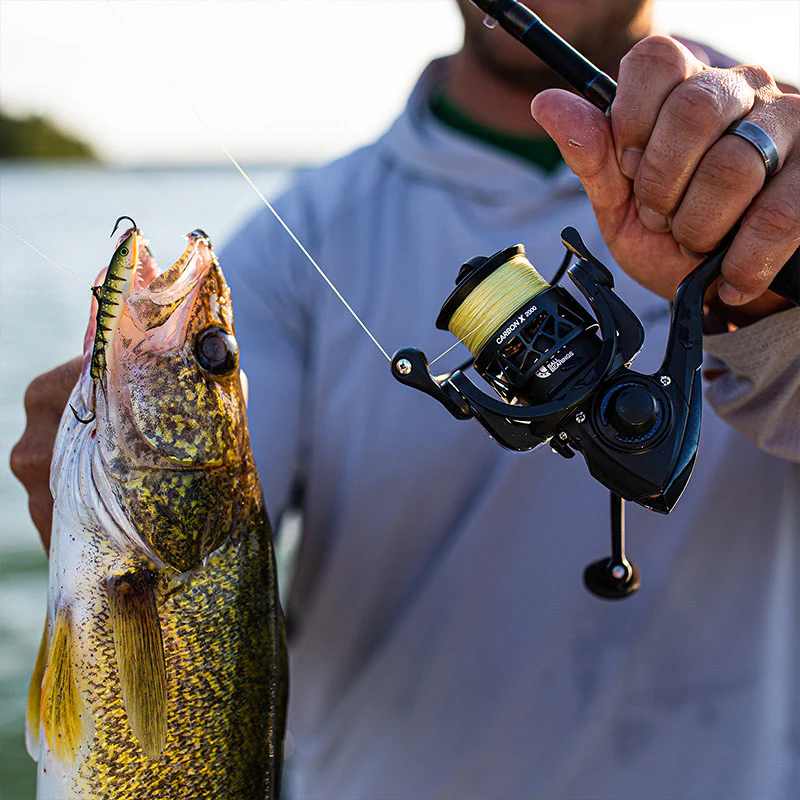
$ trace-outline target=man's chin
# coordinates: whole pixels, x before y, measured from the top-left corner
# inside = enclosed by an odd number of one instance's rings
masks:
[[[503,58],[493,51],[485,46],[485,42],[481,40],[473,40],[472,47],[474,57],[485,71],[504,84],[518,90],[526,92],[532,95],[546,88],[568,88],[567,84],[547,65],[539,59],[526,51],[520,53],[524,58],[517,59]]]

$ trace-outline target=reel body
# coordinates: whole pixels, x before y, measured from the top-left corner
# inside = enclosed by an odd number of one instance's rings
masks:
[[[668,513],[679,499],[691,475],[699,441],[702,405],[701,379],[703,295],[718,273],[729,243],[728,239],[684,280],[676,293],[665,356],[658,372],[647,375],[630,369],[645,340],[642,324],[631,309],[615,294],[612,273],[588,251],[575,228],[564,228],[561,240],[577,261],[566,273],[589,303],[594,317],[563,288],[551,285],[528,297],[501,321],[489,320],[489,334],[474,356],[474,367],[499,396],[491,397],[468,378],[465,372],[472,360],[452,372],[433,376],[424,352],[410,347],[399,350],[391,360],[394,378],[435,398],[458,419],[475,418],[499,444],[514,451],[527,451],[549,442],[555,452],[570,459],[578,450],[583,456],[591,475],[612,492],[612,556],[588,566],[584,579],[589,590],[608,599],[627,596],[639,587],[638,569],[624,557],[624,499],[661,513]],[[454,291],[444,303],[436,325],[445,329],[456,311],[491,273],[525,252],[520,244],[487,258],[477,257],[463,265]]]

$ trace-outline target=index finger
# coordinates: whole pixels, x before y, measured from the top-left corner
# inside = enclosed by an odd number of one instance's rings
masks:
[[[682,44],[667,36],[655,35],[646,38],[637,43],[622,60],[620,64],[618,87],[612,108],[611,117],[617,160],[624,175],[633,181],[640,161],[654,128],[661,108],[673,90],[688,78],[704,70],[705,66]]]

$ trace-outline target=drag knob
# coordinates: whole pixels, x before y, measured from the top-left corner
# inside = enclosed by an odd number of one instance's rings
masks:
[[[650,391],[643,386],[625,386],[612,400],[608,413],[609,420],[614,429],[624,436],[633,437],[643,436],[651,429],[658,416],[658,407],[655,399]]]

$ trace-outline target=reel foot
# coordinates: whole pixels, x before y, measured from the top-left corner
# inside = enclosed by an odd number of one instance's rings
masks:
[[[604,558],[589,564],[584,571],[583,577],[586,588],[594,595],[611,600],[618,600],[630,596],[640,588],[641,582],[641,575],[637,566],[632,562],[626,560],[621,563],[615,562],[610,558]]]

